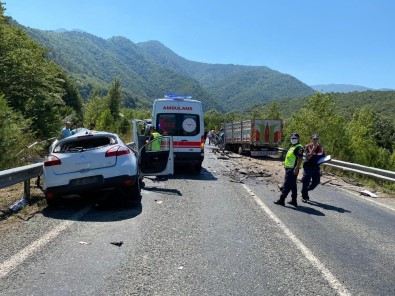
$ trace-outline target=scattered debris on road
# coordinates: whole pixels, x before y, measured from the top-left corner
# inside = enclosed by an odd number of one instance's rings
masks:
[[[110,242],[110,244],[120,247],[122,246],[123,242],[124,241],[119,241],[121,242]]]
[[[90,245],[91,243],[83,241],[80,241],[79,244],[84,245]]]

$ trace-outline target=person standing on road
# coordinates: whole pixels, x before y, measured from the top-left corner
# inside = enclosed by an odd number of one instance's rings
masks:
[[[71,129],[71,125],[72,125],[71,121],[67,121],[65,122],[65,126],[61,131],[61,139],[67,138],[68,137],[72,135]]]
[[[290,191],[292,191],[291,196],[292,200],[288,203],[297,208],[297,178],[299,171],[300,166],[303,160],[303,146],[299,142],[299,134],[295,132],[291,134],[291,147],[289,148],[284,161],[285,175],[284,183],[281,192],[280,198],[273,203],[280,205],[285,206],[285,200]]]
[[[211,145],[213,139],[214,131],[212,128],[208,133],[209,145]]]
[[[319,138],[318,134],[313,134],[311,137],[311,143],[305,146],[304,155],[305,155],[304,160],[303,166],[302,189],[301,193],[302,195],[302,202],[307,202],[309,199],[308,191],[314,190],[319,183],[320,185],[320,168],[318,163],[319,159],[325,156],[324,149],[318,142]]]

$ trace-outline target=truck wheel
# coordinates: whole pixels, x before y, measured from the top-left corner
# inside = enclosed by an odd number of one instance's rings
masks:
[[[238,154],[241,155],[243,154],[243,151],[241,146],[239,147],[238,148]]]

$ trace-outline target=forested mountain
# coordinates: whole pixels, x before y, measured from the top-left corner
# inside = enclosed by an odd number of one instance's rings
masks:
[[[215,108],[221,110],[221,105],[213,99],[207,92],[196,80],[171,70],[158,64],[146,56],[138,46],[126,38],[116,37],[106,40],[87,33],[79,32],[63,32],[45,31],[34,29],[26,29],[32,38],[38,41],[49,50],[49,57],[77,78],[78,86],[83,97],[87,99],[92,93],[94,89],[106,89],[114,78],[120,78],[125,95],[124,101],[126,107],[135,107],[150,106],[153,99],[163,97],[164,93],[173,92],[187,93],[203,101],[206,108]]]
[[[331,95],[338,111],[346,117],[350,117],[356,109],[364,107],[390,120],[395,127],[395,91],[365,91],[363,92],[339,93],[331,93]],[[302,98],[297,99],[283,100],[278,101],[278,105],[281,106],[281,111],[284,118],[289,118],[294,113],[304,106],[306,99]],[[265,108],[265,105],[256,105],[255,108]]]
[[[187,60],[177,55],[158,41],[151,41],[138,44],[151,58],[160,64],[172,69],[175,71],[179,71],[197,80],[202,85],[215,97],[220,99],[225,105],[226,111],[240,110],[241,106],[248,106],[274,99],[291,98],[296,98],[308,96],[314,93],[313,89],[290,75],[284,74],[264,66],[253,66],[214,64],[201,63]]]
[[[119,77],[126,95],[125,106],[132,107],[141,106],[170,92],[187,93],[200,100],[204,103],[205,110],[214,109],[221,111],[229,111],[238,110],[242,107],[264,102],[272,99],[291,98],[311,95],[315,92],[310,87],[293,77],[264,67],[210,64],[189,61],[179,56],[157,41],[153,41],[136,44],[124,37],[114,37],[106,40],[87,33],[73,31],[67,32],[44,31],[35,29],[26,28],[29,34],[49,50],[49,57],[78,79],[78,86],[83,97],[87,98],[95,87],[106,88],[102,86],[111,82],[115,77]]]

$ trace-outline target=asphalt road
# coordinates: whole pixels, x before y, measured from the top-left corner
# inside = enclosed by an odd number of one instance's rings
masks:
[[[312,201],[297,208],[277,206],[272,202],[280,196],[275,184],[250,179],[243,183],[231,182],[228,171],[233,169],[207,150],[202,173],[198,175],[191,174],[188,169],[179,170],[175,176],[167,180],[147,178],[141,205],[125,209],[120,202],[109,203],[109,199],[118,197],[110,193],[93,203],[68,203],[60,209],[48,209],[10,230],[0,233],[0,295],[395,295],[395,202],[377,200],[373,202],[349,192],[326,186],[320,186],[310,194]]]

